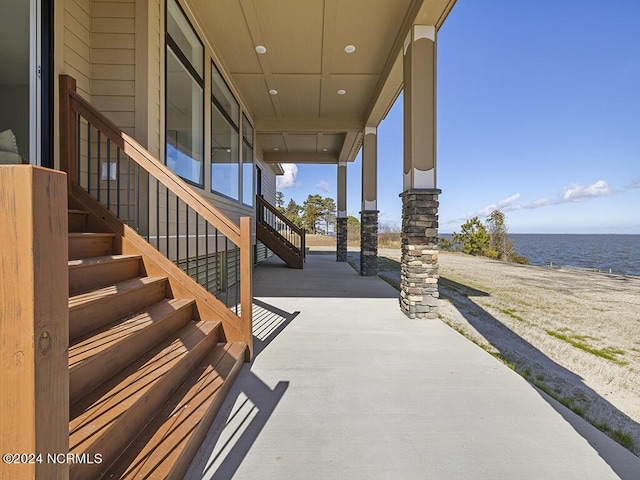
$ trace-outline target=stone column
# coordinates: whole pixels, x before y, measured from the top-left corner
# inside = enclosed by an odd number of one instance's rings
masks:
[[[336,260],[339,262],[347,262],[347,215],[346,196],[347,184],[346,180],[347,170],[347,166],[346,162],[339,162],[337,172],[337,209],[336,230],[337,252]]]
[[[441,192],[436,187],[436,26],[413,25],[404,42],[404,170],[402,199],[403,203],[401,275],[400,291],[402,311],[410,318],[436,318],[438,303],[438,196]]]
[[[439,294],[438,289],[438,230],[438,196],[441,190],[435,189],[415,189],[406,191],[401,194],[403,204],[402,221],[402,241],[400,299],[402,311],[410,318],[437,318],[437,311]]]
[[[362,156],[362,200],[361,221],[361,233],[360,276],[377,276],[378,224],[377,195],[377,127],[365,127]]]

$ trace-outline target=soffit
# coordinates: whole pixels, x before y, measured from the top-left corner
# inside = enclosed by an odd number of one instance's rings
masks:
[[[288,153],[322,152],[319,142],[329,138],[353,141],[358,137],[347,132],[362,131],[365,125],[377,125],[393,102],[402,85],[402,75],[398,73],[400,51],[408,26],[417,18],[424,22],[442,22],[444,13],[456,0],[187,0],[197,20],[251,113],[259,142],[267,152],[272,148],[285,148]],[[348,160],[355,158],[352,145],[341,145],[337,148],[331,143],[333,150],[350,152]],[[295,140],[287,144],[286,135],[297,131],[307,134],[294,136]],[[263,45],[268,49],[265,55],[256,54],[255,45]],[[347,54],[344,49],[349,43],[356,46],[355,53]],[[265,143],[280,137],[280,147]],[[278,91],[278,95],[269,95],[270,88]],[[345,95],[339,95],[337,90],[346,90]]]

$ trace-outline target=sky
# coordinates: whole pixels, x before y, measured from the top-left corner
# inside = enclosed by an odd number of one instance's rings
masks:
[[[441,189],[439,215],[440,233],[459,231],[462,223],[475,215],[483,220],[493,209],[503,210],[511,233],[617,233],[640,234],[640,0],[551,0],[525,1],[503,0],[459,0],[438,35],[437,187]],[[402,163],[402,95],[378,128],[378,204],[380,224],[399,229],[401,219]],[[337,171],[334,165],[286,165],[286,175],[279,178],[279,190],[284,193],[286,203],[292,198],[301,204],[310,193],[336,198]],[[361,154],[347,168],[347,206],[349,215],[359,216],[361,201]]]

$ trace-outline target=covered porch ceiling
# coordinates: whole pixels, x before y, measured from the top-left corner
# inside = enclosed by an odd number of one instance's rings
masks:
[[[387,113],[402,88],[402,48],[406,34],[412,24],[442,25],[456,0],[222,0],[188,0],[195,17],[211,41],[212,47],[224,69],[231,75],[240,95],[252,114],[258,143],[264,152],[264,161],[271,163],[334,163],[354,160],[362,143],[362,133],[365,126],[377,126]],[[266,53],[257,53],[256,46],[266,47]],[[346,51],[348,45],[356,48],[351,54]]]

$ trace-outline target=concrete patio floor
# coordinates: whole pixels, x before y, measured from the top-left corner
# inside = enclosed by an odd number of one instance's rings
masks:
[[[348,264],[335,262],[335,255],[308,255],[304,270],[291,270],[275,257],[257,267],[254,272],[254,310],[255,360],[244,366],[189,470],[187,479],[390,479],[397,480],[422,479],[640,479],[640,459],[533,386],[489,354],[438,320],[409,320],[399,311],[398,292],[377,277],[360,277]]]

